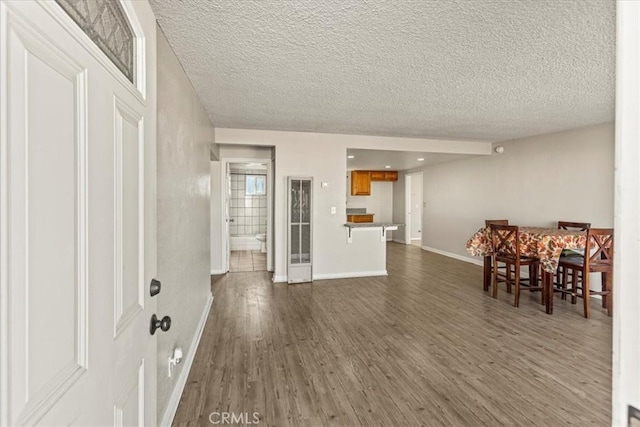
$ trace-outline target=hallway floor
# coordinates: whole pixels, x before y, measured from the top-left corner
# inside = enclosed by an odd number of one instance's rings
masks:
[[[231,251],[230,259],[229,272],[233,273],[238,272],[244,272],[267,271],[267,266],[266,253],[262,253],[258,250],[244,250],[240,251]]]
[[[215,299],[173,424],[179,426],[210,425],[211,413],[259,414],[260,425],[280,426],[295,425],[389,425],[465,426],[492,425],[610,425],[612,320],[597,308],[589,320],[582,318],[582,306],[556,299],[554,315],[546,315],[537,293],[523,295],[519,309],[512,307],[512,296],[502,289],[497,300],[482,291],[482,267],[421,250],[413,245],[388,244],[388,277],[329,280],[297,285],[273,284],[266,272],[250,272],[214,277],[211,284]]]

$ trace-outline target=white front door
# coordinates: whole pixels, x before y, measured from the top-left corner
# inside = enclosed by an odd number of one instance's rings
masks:
[[[149,322],[157,304],[149,293],[149,284],[156,271],[155,172],[155,21],[147,3],[127,3],[125,7],[140,42],[137,51],[145,66],[139,67],[138,86],[131,84],[55,2],[0,1],[0,347],[0,425],[152,425],[156,423],[156,338],[149,333]]]

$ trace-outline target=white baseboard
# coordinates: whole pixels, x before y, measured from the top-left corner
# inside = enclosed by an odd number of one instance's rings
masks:
[[[212,269],[210,274],[213,275],[222,275],[228,273],[223,269],[216,270],[218,269],[216,269]]]
[[[199,343],[203,333],[204,327],[210,311],[214,297],[210,294],[203,311],[201,317],[197,326],[196,333],[185,358],[183,367],[176,383],[161,421],[159,425],[169,427],[173,422],[190,371],[192,366]]]
[[[400,244],[405,244],[406,246],[406,244],[405,240],[399,239],[393,239],[392,241]]]
[[[446,256],[452,258],[477,265],[482,266],[484,265],[484,260],[481,258],[476,258],[468,257],[442,250],[426,246],[422,246],[422,249],[431,252]]]
[[[354,278],[365,277],[386,276],[388,275],[387,270],[382,270],[378,271],[372,271],[350,272],[340,273],[318,274],[314,274],[313,280],[324,280],[333,279]]]
[[[287,275],[283,275],[277,276],[274,274],[272,279],[274,283],[278,283],[287,282]]]

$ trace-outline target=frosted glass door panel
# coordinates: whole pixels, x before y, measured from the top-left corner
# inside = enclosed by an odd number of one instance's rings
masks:
[[[300,199],[301,221],[303,223],[309,223],[311,216],[311,181],[302,181],[301,186]]]
[[[288,182],[289,201],[288,212],[288,282],[293,283],[308,282],[312,280],[312,242],[313,182],[311,178],[297,178],[289,177]]]
[[[301,237],[300,260],[301,263],[311,263],[311,236],[310,225],[305,224],[301,226]]]
[[[301,212],[300,189],[301,185],[300,180],[293,180],[291,184],[291,201],[292,199],[291,208],[291,224],[299,224],[300,220]]]
[[[300,264],[300,224],[292,224],[290,228],[291,230],[290,248],[291,254],[291,264]]]

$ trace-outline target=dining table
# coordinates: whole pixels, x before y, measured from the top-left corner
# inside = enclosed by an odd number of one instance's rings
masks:
[[[565,249],[569,249],[584,252],[587,246],[587,235],[586,231],[569,230],[544,227],[519,227],[519,243],[521,256],[538,259],[542,270],[542,285],[544,289],[545,301],[545,309],[547,314],[553,314],[554,276],[557,271],[561,254]],[[492,255],[491,232],[490,227],[482,227],[467,241],[466,248],[468,253],[473,256],[484,256],[485,267],[484,284],[486,290],[491,280],[490,272],[487,267]]]

